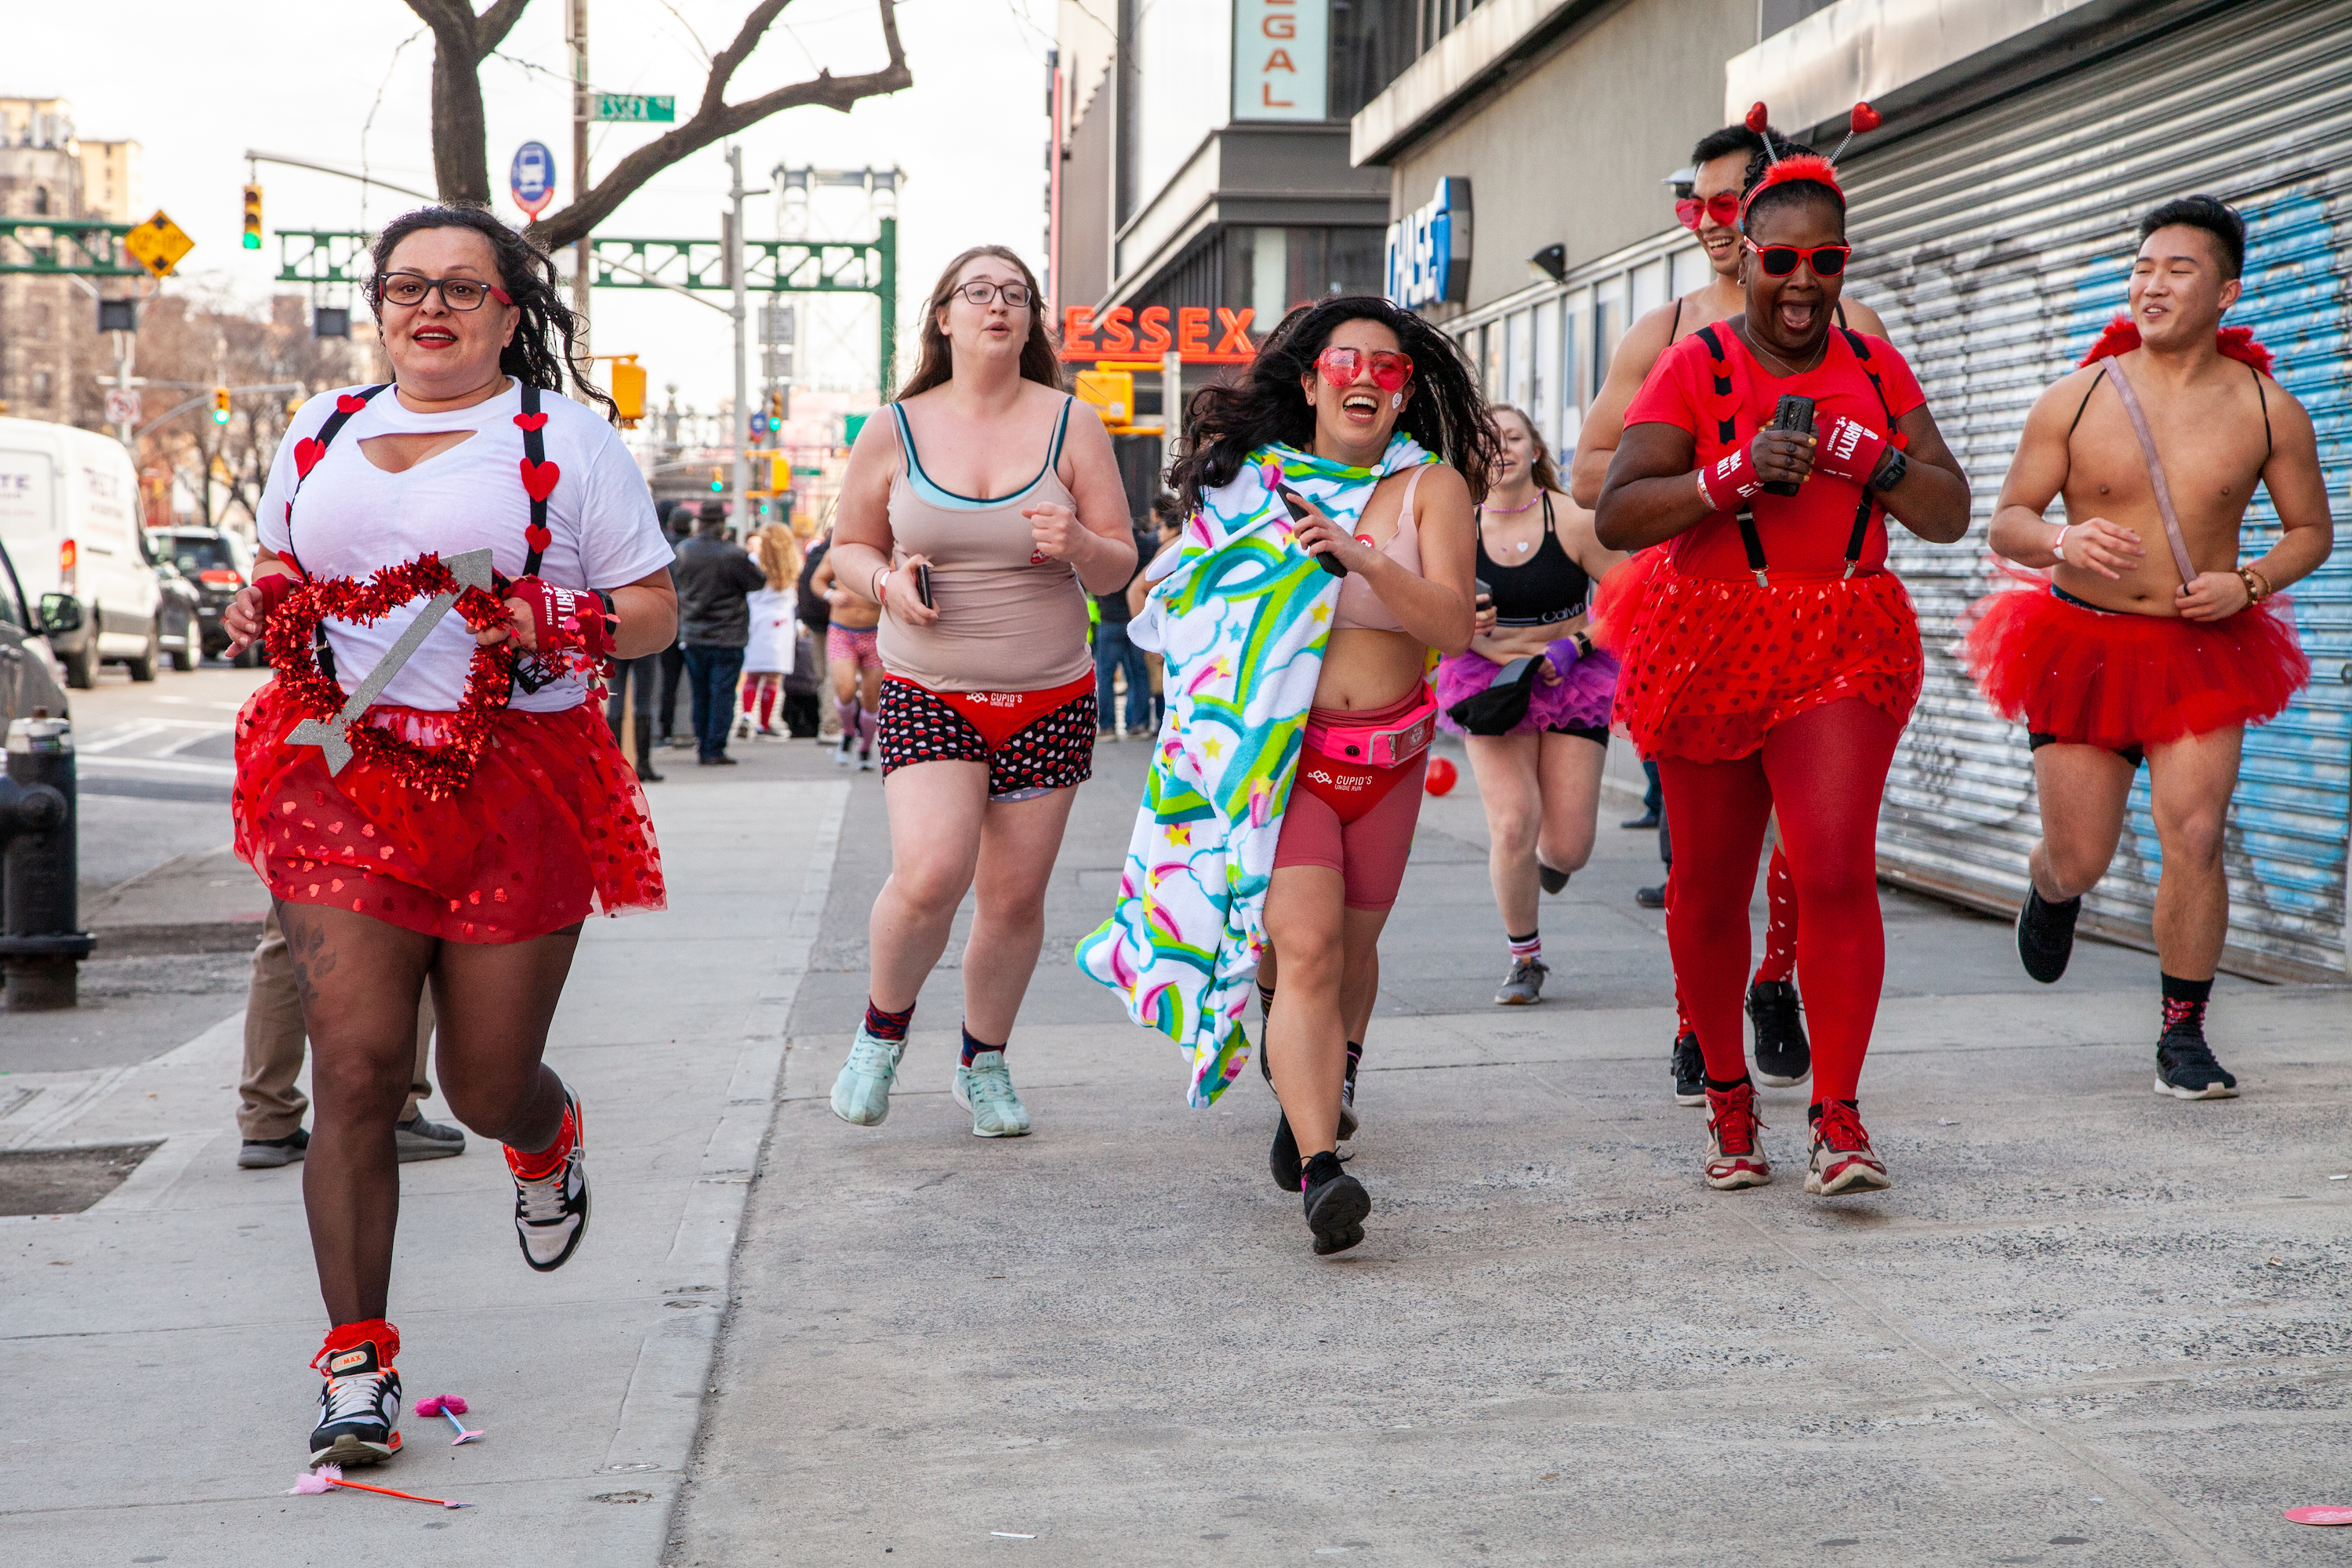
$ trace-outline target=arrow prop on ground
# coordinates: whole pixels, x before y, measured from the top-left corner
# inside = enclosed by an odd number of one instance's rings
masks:
[[[457,602],[458,593],[436,594],[347,700],[332,720],[306,719],[287,735],[287,744],[320,746],[331,776],[340,773],[354,756],[346,731],[368,709]],[[493,583],[492,551],[484,548],[448,557],[443,563],[460,587],[490,591]]]

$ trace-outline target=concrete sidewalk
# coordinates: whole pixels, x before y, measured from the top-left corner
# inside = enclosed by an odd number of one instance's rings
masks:
[[[300,1200],[301,1170],[237,1171],[233,1115],[242,1014],[229,1016],[161,1058],[92,1073],[20,1073],[0,1081],[0,1147],[161,1142],[127,1181],[85,1214],[1,1220],[0,1424],[9,1448],[0,1496],[0,1559],[12,1563],[349,1563],[415,1557],[462,1564],[655,1563],[692,1436],[729,1281],[737,1224],[772,1108],[786,1020],[824,905],[847,784],[694,773],[654,794],[672,895],[669,913],[589,924],[554,1030],[549,1060],[582,1092],[594,1201],[593,1230],[575,1261],[551,1277],[528,1270],[512,1238],[512,1189],[495,1145],[473,1138],[464,1158],[402,1167],[404,1204],[391,1315],[403,1330],[405,1397],[463,1393],[488,1438],[453,1450],[444,1421],[404,1417],[405,1453],[362,1479],[479,1504],[459,1514],[353,1493],[303,1499],[283,1495],[303,1467],[319,1382],[306,1363],[323,1331]]]

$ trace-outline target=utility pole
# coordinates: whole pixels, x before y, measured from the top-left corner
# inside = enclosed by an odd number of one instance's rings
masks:
[[[591,105],[588,64],[588,0],[568,0],[566,37],[570,51],[573,86],[573,201],[585,196],[589,182],[589,128]],[[585,352],[592,283],[592,242],[585,234],[576,245],[572,307],[583,325],[581,350]]]
[[[742,178],[741,146],[730,145],[727,155],[730,170],[730,206],[724,227],[725,267],[731,284],[731,315],[733,330],[733,362],[732,463],[730,487],[733,501],[734,527],[740,535],[748,535],[750,525],[749,498],[750,463],[748,455],[749,416],[747,374],[747,321],[745,260],[742,245],[746,192]]]

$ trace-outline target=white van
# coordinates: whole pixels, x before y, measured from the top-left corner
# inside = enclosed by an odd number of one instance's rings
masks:
[[[101,661],[125,662],[134,680],[154,680],[162,652],[161,594],[141,522],[136,471],[122,445],[106,436],[55,423],[0,417],[0,531],[28,601],[52,592],[71,595],[83,607],[82,627],[51,639],[74,688],[94,686]]]

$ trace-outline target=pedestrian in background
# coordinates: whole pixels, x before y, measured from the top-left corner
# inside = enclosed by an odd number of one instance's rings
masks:
[[[678,594],[679,642],[683,648],[699,765],[732,765],[726,746],[736,687],[750,638],[749,595],[767,585],[765,577],[748,553],[726,536],[727,521],[723,504],[712,499],[702,502],[695,535],[677,547],[672,573]]]
[[[831,547],[830,524],[804,548],[798,584],[798,617],[803,632],[796,645],[794,672],[786,681],[788,719],[796,710],[796,702],[805,689],[810,734],[822,738],[823,708],[820,695],[829,676],[824,656],[830,627],[831,606],[823,590],[815,586],[813,580]],[[797,723],[793,730],[797,737],[803,732]]]
[[[265,918],[263,933],[253,957],[245,1024],[238,1121],[242,1142],[236,1163],[244,1169],[277,1168],[304,1159],[310,1136],[301,1123],[310,1102],[298,1085],[308,1041],[292,959],[274,907]],[[395,1127],[396,1158],[402,1163],[463,1153],[466,1141],[461,1129],[425,1121],[419,1103],[433,1093],[426,1071],[436,1023],[429,985],[420,996],[415,1055],[409,1096]]]
[[[656,714],[656,744],[666,747],[684,744],[682,739],[677,736],[675,720],[678,692],[686,673],[682,644],[675,641],[658,654],[659,681],[658,705]],[[663,525],[666,538],[674,549],[691,536],[696,510],[682,500],[667,500],[656,504]],[[677,585],[675,564],[671,572],[674,593]]]
[[[1175,543],[1181,533],[1182,516],[1180,503],[1172,493],[1164,491],[1155,498],[1151,509],[1157,531],[1149,548],[1139,554],[1146,567],[1162,552]],[[1150,695],[1150,730],[1156,736],[1164,716],[1164,658],[1157,651],[1145,654]],[[1128,584],[1127,594],[1130,622],[1143,615],[1150,586],[1143,569]]]
[[[1128,582],[1113,592],[1092,595],[1096,609],[1094,649],[1099,740],[1118,740],[1121,734],[1115,698],[1115,675],[1125,673],[1125,734],[1130,737],[1149,736],[1150,708],[1148,668],[1143,651],[1129,640],[1129,632],[1132,612],[1129,591],[1140,579],[1142,565],[1150,560],[1156,547],[1151,533],[1130,524],[1138,565]]]
[[[747,604],[750,624],[736,733],[746,740],[755,734],[782,735],[772,721],[784,678],[795,668],[796,587],[801,552],[790,528],[777,523],[759,531],[752,536],[756,563],[765,574],[765,585],[750,595]]]

